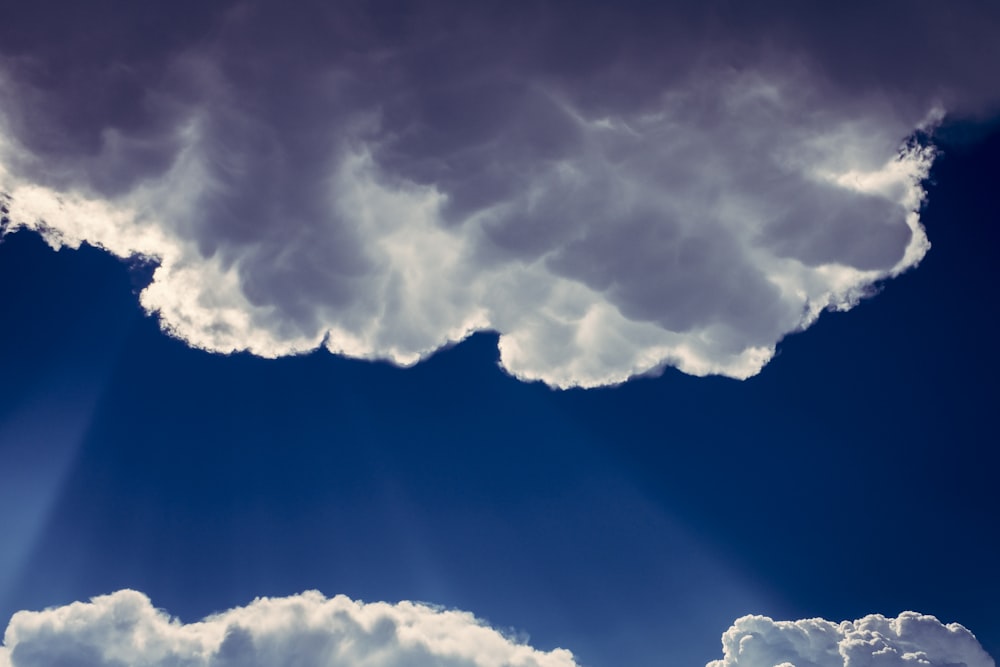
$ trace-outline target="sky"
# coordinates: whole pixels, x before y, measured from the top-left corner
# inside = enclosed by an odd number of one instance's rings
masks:
[[[326,665],[840,667],[992,667],[1000,649],[996,425],[997,209],[993,193],[1000,170],[1000,11],[990,3],[885,2],[863,11],[785,3],[600,3],[304,2],[293,10],[270,3],[102,3],[86,8],[53,2],[15,8],[0,27],[0,285],[0,587],[1,665]]]

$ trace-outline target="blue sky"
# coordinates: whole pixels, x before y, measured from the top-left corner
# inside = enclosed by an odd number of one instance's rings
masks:
[[[994,562],[997,498],[993,378],[1000,363],[991,334],[997,315],[991,280],[996,244],[990,189],[996,173],[997,140],[950,150],[938,165],[925,218],[935,248],[919,269],[885,285],[882,293],[847,314],[825,314],[815,328],[782,342],[780,353],[761,375],[743,382],[670,373],[613,388],[561,392],[511,379],[497,368],[495,337],[483,333],[411,369],[315,354],[277,360],[211,355],[164,336],[134,305],[146,273],[92,248],[54,253],[30,232],[18,232],[0,244],[0,270],[7,289],[2,343],[4,451],[4,529],[3,614],[61,604],[126,587],[137,588],[186,621],[266,595],[285,595],[313,588],[369,600],[417,599],[469,609],[497,624],[528,632],[537,647],[570,646],[586,664],[678,664],[715,658],[720,631],[735,617],[751,611],[779,617],[851,618],[876,610],[891,614],[910,608],[967,624],[991,653],[997,650]]]
[[[535,649],[569,648],[582,666],[702,665],[720,656],[719,636],[738,616],[849,619],[914,610],[966,625],[990,655],[1000,655],[996,558],[1000,496],[996,427],[997,215],[993,192],[1000,170],[1000,138],[970,75],[953,96],[956,106],[979,114],[973,121],[948,117],[935,133],[936,156],[919,217],[932,247],[918,265],[888,280],[905,244],[871,229],[851,238],[774,230],[781,252],[800,252],[805,266],[835,260],[878,273],[850,312],[824,312],[804,331],[792,333],[773,304],[743,315],[724,291],[743,279],[719,267],[691,269],[690,295],[646,293],[642,275],[686,281],[685,272],[658,274],[601,232],[558,248],[543,280],[579,280],[629,321],[597,329],[601,342],[565,362],[547,324],[516,312],[556,312],[564,302],[535,302],[517,272],[497,274],[507,291],[487,291],[492,326],[521,347],[499,345],[496,331],[481,331],[409,368],[315,351],[286,355],[288,321],[304,332],[338,304],[364,318],[373,292],[348,293],[365,272],[335,253],[316,265],[344,270],[329,285],[345,294],[317,306],[313,268],[270,273],[287,251],[300,268],[331,248],[312,237],[270,253],[261,233],[250,252],[235,238],[271,227],[242,208],[246,230],[187,218],[170,232],[198,227],[185,257],[230,258],[249,303],[279,308],[282,318],[261,316],[242,335],[268,357],[210,352],[222,325],[183,328],[211,309],[207,290],[185,303],[175,282],[139,306],[140,294],[154,279],[155,262],[117,257],[132,241],[80,232],[81,248],[53,251],[32,228],[9,233],[0,245],[0,535],[0,618],[132,588],[186,623],[267,596],[286,596],[313,589],[367,601],[416,600],[472,612],[495,627],[527,636]],[[28,121],[8,121],[25,150],[10,167],[14,185],[37,181],[56,192],[86,192],[112,204],[144,202],[115,159],[77,157],[70,121],[55,119],[47,127],[71,127],[50,146]],[[667,332],[722,322],[737,342],[712,343],[684,357],[682,339],[662,373],[607,387],[552,389],[548,384],[603,385],[629,375],[650,348],[635,322],[653,322]],[[475,209],[484,189],[513,192],[521,181],[451,181],[420,160],[430,149],[402,143],[376,158],[383,167],[452,193],[449,206]],[[413,315],[384,315],[385,332],[359,339],[365,355],[394,358],[438,347],[453,333],[412,326]],[[485,266],[530,257],[541,231],[525,232],[516,216],[488,228],[495,244],[471,254]],[[800,214],[841,207],[852,215],[884,210],[874,194],[842,199],[817,188],[794,200]],[[773,359],[746,380],[747,358],[729,352],[765,343],[779,341]],[[887,136],[914,113],[890,114],[874,104],[857,112]],[[451,323],[468,316],[467,295],[448,292],[436,314]],[[414,187],[382,196],[388,211],[423,206]],[[848,77],[818,98],[845,100],[873,84]],[[899,76],[903,90],[884,93],[902,108],[927,91]],[[496,131],[457,122],[434,142]],[[238,184],[241,195],[287,174],[266,172]],[[279,192],[289,216],[309,214],[297,193]],[[658,242],[638,217],[617,232]],[[122,159],[154,174],[157,162],[145,154]],[[454,164],[475,172],[480,157],[457,151]],[[736,142],[748,135],[722,122],[717,132]],[[573,73],[557,63],[561,84],[574,93]],[[50,104],[76,99],[55,82]],[[274,125],[313,122],[274,111]],[[781,122],[807,133],[821,130],[797,124],[801,108]],[[220,221],[234,197],[210,205]],[[349,329],[346,319],[320,322],[334,332]],[[421,283],[414,300],[446,288]],[[544,115],[531,101],[509,112]],[[641,148],[627,147],[639,165],[651,161]],[[714,373],[697,378],[669,366],[675,365]],[[745,253],[727,250],[714,259],[736,262]],[[410,72],[402,78],[422,91],[423,79]],[[247,140],[216,128],[220,142]],[[713,133],[690,129],[703,148]],[[434,224],[457,225],[451,208]],[[106,120],[128,134],[134,122]],[[639,185],[632,196],[659,202]],[[885,257],[865,248],[884,243]]]

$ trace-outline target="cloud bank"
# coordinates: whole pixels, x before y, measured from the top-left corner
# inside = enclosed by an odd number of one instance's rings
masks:
[[[7,229],[37,229],[55,247],[90,243],[121,257],[143,256],[159,264],[140,301],[169,333],[200,349],[275,357],[324,347],[338,354],[410,365],[477,330],[498,331],[501,365],[515,376],[560,387],[611,384],[670,365],[688,373],[748,377],[760,371],[784,335],[807,328],[823,310],[848,310],[880,282],[917,265],[930,246],[918,217],[933,151],[911,138],[935,125],[944,108],[971,111],[990,109],[998,86],[964,63],[964,54],[998,51],[987,38],[996,10],[967,15],[922,7],[866,16],[864,25],[913,31],[897,51],[848,25],[777,4],[750,17],[729,9],[574,6],[571,14],[552,2],[525,3],[515,11],[492,3],[305,3],[294,13],[267,3],[217,3],[190,12],[148,16],[112,1],[104,11],[36,22],[26,10],[0,38],[0,189],[7,194]],[[969,28],[960,44],[944,43],[936,31],[949,22]]]
[[[576,667],[572,656],[567,650],[539,651],[504,636],[466,612],[442,610],[407,601],[396,604],[355,602],[341,595],[328,600],[316,591],[285,598],[260,598],[248,605],[214,615],[196,623],[183,624],[154,608],[145,594],[126,590],[42,612],[19,612],[11,619],[0,654],[0,667],[52,667],[69,664],[78,667],[178,667],[201,667],[290,665],[449,667]]]
[[[396,604],[355,602],[343,596],[328,599],[314,591],[284,598],[260,598],[248,605],[216,614],[199,622],[185,624],[154,608],[146,595],[129,589],[41,612],[20,611],[12,617],[0,649],[0,667],[118,667],[125,665],[149,667],[208,667],[270,665],[453,667],[578,667],[573,655],[565,649],[541,651],[503,635],[467,612],[444,610],[408,601]],[[957,624],[942,625],[935,617],[905,612],[895,619],[874,615],[852,622],[833,623],[819,619],[785,622],[750,615],[740,619],[723,635],[724,659],[708,663],[707,667],[996,667],[968,630]]]

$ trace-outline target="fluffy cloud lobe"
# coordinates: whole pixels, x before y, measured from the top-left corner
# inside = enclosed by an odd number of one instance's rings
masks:
[[[245,607],[234,609],[185,625],[154,608],[146,596],[136,591],[125,590],[93,600],[38,612],[20,612],[13,617],[5,635],[5,647],[0,648],[0,667],[53,667],[64,664],[79,667],[226,667],[230,666],[315,665],[350,667],[576,667],[571,653],[560,649],[545,653],[509,639],[467,613],[442,610],[406,601],[396,604],[355,602],[341,595],[328,600],[315,591],[285,598],[259,599]]]
[[[994,661],[981,647],[971,632],[957,623],[943,624],[934,617],[905,611],[896,618],[887,618],[881,615],[870,615],[852,622],[845,621],[838,624],[821,619],[791,621],[775,621],[765,616],[746,616],[737,620],[723,636],[724,658],[710,663],[707,667],[995,667]]]
[[[875,83],[843,69],[837,54],[804,51],[803,42],[749,21],[707,27],[706,17],[575,8],[571,23],[545,3],[501,12],[487,2],[468,10],[433,1],[405,11],[393,2],[304,5],[293,14],[264,4],[228,6],[180,26],[158,25],[166,37],[141,43],[126,7],[100,25],[105,39],[77,43],[68,28],[63,42],[25,30],[0,46],[0,189],[7,194],[8,228],[40,230],[53,246],[95,244],[121,257],[144,256],[159,264],[140,301],[168,332],[201,349],[276,357],[325,347],[336,353],[409,365],[478,330],[498,331],[502,366],[515,375],[561,387],[611,384],[670,365],[692,374],[754,375],[769,360],[782,336],[808,327],[824,309],[848,310],[880,281],[916,265],[930,247],[918,217],[932,152],[907,139],[939,118],[939,103],[962,99],[946,88],[894,90],[885,83],[907,80],[891,67]]]

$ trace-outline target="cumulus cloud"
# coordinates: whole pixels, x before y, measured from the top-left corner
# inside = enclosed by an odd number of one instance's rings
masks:
[[[129,589],[41,612],[22,611],[13,615],[0,648],[0,667],[52,667],[60,665],[95,667],[143,666],[148,667],[206,667],[307,664],[346,667],[380,666],[489,667],[578,667],[569,650],[541,651],[499,632],[467,612],[446,610],[416,603],[362,603],[340,596],[329,599],[314,591],[283,598],[263,598],[187,625],[154,608],[146,595]],[[837,624],[820,619],[777,622],[762,616],[740,617],[722,637],[725,658],[708,663],[707,667],[996,667],[969,631],[959,624],[941,624],[935,617],[905,612],[895,619],[873,614],[857,621]]]
[[[565,650],[540,651],[501,634],[467,612],[444,610],[406,601],[396,604],[355,602],[343,596],[328,599],[315,591],[285,598],[264,598],[187,625],[154,608],[145,594],[125,589],[110,595],[39,612],[20,611],[11,618],[0,653],[0,664],[15,667],[53,667],[64,664],[79,667],[120,667],[125,665],[151,667],[202,667],[294,665],[323,665],[349,667],[576,667],[572,654]]]
[[[516,10],[487,3],[305,3],[293,13],[266,3],[208,3],[190,14],[146,15],[109,0],[109,8],[49,26],[21,15],[0,36],[0,189],[8,195],[8,229],[35,228],[54,246],[97,245],[121,257],[144,256],[159,264],[140,302],[173,335],[206,350],[277,357],[324,347],[336,353],[409,365],[478,330],[498,331],[502,366],[515,375],[561,387],[606,385],[670,365],[688,373],[747,377],[760,371],[784,335],[807,328],[825,309],[849,309],[879,282],[916,265],[930,247],[918,216],[933,151],[911,137],[932,128],[945,108],[985,113],[999,97],[993,79],[978,77],[955,53],[997,51],[986,29],[998,12],[975,15],[907,5],[865,18],[898,38],[897,22],[912,32],[894,52],[872,36],[780,3],[747,17],[737,8],[704,10],[575,4],[569,14],[554,3],[525,3]],[[943,43],[935,31],[948,22],[970,26],[962,44]],[[910,75],[931,56],[947,56],[919,80]],[[142,25],[158,36],[143,42]]]
[[[764,616],[746,616],[739,619],[723,636],[724,658],[709,663],[707,667],[995,667],[994,661],[981,647],[972,633],[957,623],[943,624],[933,616],[904,612],[894,619],[879,615],[870,615],[858,620],[835,623],[821,619],[790,621],[776,621]]]

